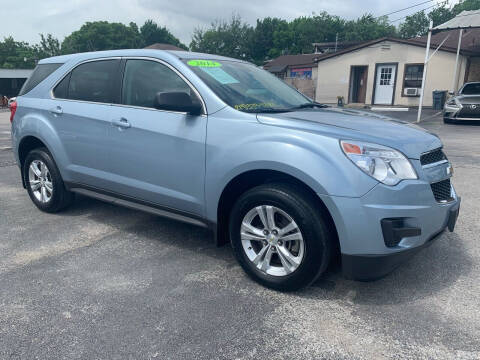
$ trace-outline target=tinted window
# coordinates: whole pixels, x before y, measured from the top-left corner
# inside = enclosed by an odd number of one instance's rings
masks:
[[[41,64],[36,67],[32,74],[27,81],[26,81],[19,94],[19,96],[23,95],[29,92],[63,64],[59,63],[51,63],[47,64]]]
[[[480,95],[480,83],[472,83],[470,84],[466,84],[462,90],[462,92],[460,93],[467,95]]]
[[[159,92],[163,92],[180,91],[185,92],[191,95],[191,88],[177,74],[168,67],[158,62],[146,60],[127,60],[125,68],[122,93],[122,104],[153,108],[155,96]]]
[[[115,97],[116,79],[120,60],[104,60],[100,61],[88,62],[77,67],[71,72],[67,95],[68,99],[96,102],[109,103],[114,102]]]
[[[59,98],[63,98],[63,99],[67,98],[68,84],[69,84],[70,76],[71,74],[66,75],[55,88],[53,92],[54,96],[54,97]]]

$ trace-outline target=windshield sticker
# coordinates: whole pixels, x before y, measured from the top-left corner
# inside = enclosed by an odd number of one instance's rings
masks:
[[[199,67],[214,68],[223,66],[218,62],[209,60],[191,60],[187,62],[188,65],[194,67]]]
[[[218,67],[200,67],[201,70],[205,72],[212,77],[217,81],[222,84],[234,84],[240,82],[222,69]]]
[[[243,111],[248,110],[264,109],[267,108],[273,108],[275,105],[272,103],[252,103],[248,104],[238,104],[233,107],[237,110]]]

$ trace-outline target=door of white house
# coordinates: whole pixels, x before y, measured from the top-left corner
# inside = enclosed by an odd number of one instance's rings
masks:
[[[374,104],[385,105],[391,105],[393,102],[393,96],[395,84],[395,77],[397,69],[397,64],[388,64],[386,65],[378,65],[377,68],[376,80],[375,87]]]

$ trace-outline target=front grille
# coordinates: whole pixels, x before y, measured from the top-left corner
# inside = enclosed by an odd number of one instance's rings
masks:
[[[471,108],[472,104],[463,104],[463,108],[456,114],[456,117],[461,118],[479,118],[480,116],[480,105],[474,104],[475,108],[473,109]]]
[[[429,152],[421,155],[420,158],[421,165],[425,165],[435,163],[447,159],[445,154],[444,153],[441,148]]]
[[[431,188],[434,196],[437,202],[443,202],[452,200],[451,191],[451,186],[450,179],[447,179],[442,181],[434,183],[431,184]]]

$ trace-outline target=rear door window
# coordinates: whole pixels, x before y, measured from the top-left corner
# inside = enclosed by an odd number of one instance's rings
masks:
[[[178,74],[165,65],[155,61],[145,60],[127,60],[125,67],[122,94],[122,103],[126,105],[130,105],[150,108],[154,108],[154,103],[155,97],[158,92],[184,92],[191,96],[193,101],[199,101],[194,94],[193,96],[189,86]]]
[[[49,63],[47,64],[41,64],[37,65],[32,74],[29,78],[25,83],[19,93],[19,96],[26,94],[34,88],[61,66],[64,64],[62,63]]]
[[[120,60],[116,59],[114,60],[109,60],[93,61],[82,64],[78,66],[71,72],[69,81],[64,79],[66,81],[68,81],[68,87],[66,95],[64,91],[66,85],[60,82],[54,92],[58,91],[59,95],[65,95],[67,99],[93,102],[108,103],[117,103],[118,75]]]

